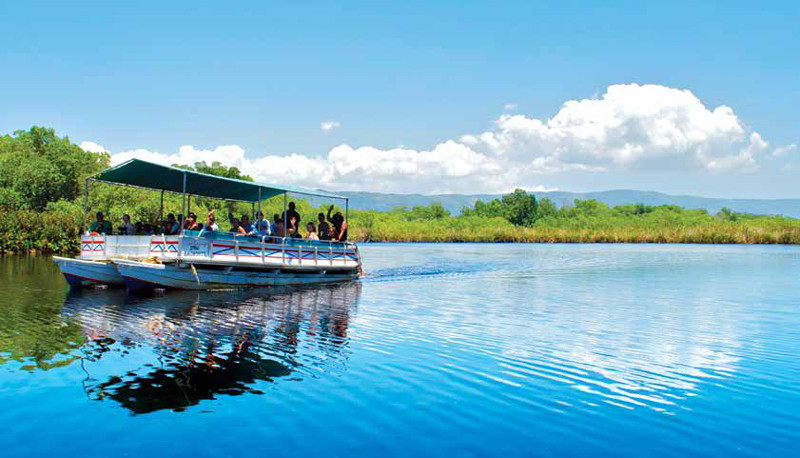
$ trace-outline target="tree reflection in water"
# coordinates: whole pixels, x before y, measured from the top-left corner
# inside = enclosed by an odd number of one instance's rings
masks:
[[[356,310],[361,286],[358,282],[301,289],[248,290],[231,292],[173,292],[153,297],[131,297],[120,291],[91,291],[72,293],[67,297],[61,313],[67,321],[79,323],[88,342],[82,348],[82,364],[87,373],[84,389],[89,397],[96,400],[112,399],[135,414],[146,413],[164,409],[181,410],[217,396],[260,392],[256,386],[292,374],[296,379],[320,370],[342,370],[346,361],[348,348],[348,322]],[[130,359],[138,360],[146,355],[155,356],[155,360],[133,369],[125,364]]]

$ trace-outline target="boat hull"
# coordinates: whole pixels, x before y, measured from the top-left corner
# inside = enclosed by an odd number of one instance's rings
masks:
[[[76,288],[98,284],[113,286],[124,286],[125,282],[119,273],[115,264],[109,261],[85,260],[71,258],[53,257],[59,268],[67,281],[71,287]]]
[[[358,275],[356,271],[294,271],[275,269],[264,271],[243,271],[234,267],[223,267],[199,264],[160,264],[117,259],[113,260],[121,277],[130,289],[160,288],[198,290],[221,289],[324,283],[347,281],[357,279]]]

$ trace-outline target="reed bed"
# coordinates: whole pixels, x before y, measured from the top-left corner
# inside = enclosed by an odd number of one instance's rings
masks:
[[[709,244],[800,244],[800,219],[786,217],[736,214],[725,218],[702,211],[678,209],[671,207],[639,215],[623,214],[612,209],[588,215],[569,210],[538,219],[531,227],[515,226],[504,218],[467,215],[450,216],[446,214],[428,217],[423,213],[400,209],[386,212],[368,211],[350,211],[350,238],[359,242],[466,243],[686,243]],[[19,210],[0,214],[0,253],[73,253],[77,251],[82,212],[79,206],[66,203],[60,206],[51,204],[45,212]],[[305,222],[325,208],[314,208],[305,202],[297,200],[298,208]],[[277,213],[283,202],[271,202],[263,207],[266,214]],[[223,220],[220,225],[226,230],[227,222]],[[242,207],[235,210],[245,212],[248,208]],[[198,205],[198,213],[206,209]]]
[[[471,221],[465,217],[450,217],[440,220],[403,221],[395,218],[378,219],[365,226],[359,225],[358,217],[353,218],[353,233],[358,241],[383,242],[485,242],[550,243],[687,243],[710,244],[800,244],[800,219],[771,216],[761,216],[741,221],[721,221],[710,214],[700,221],[652,221],[646,217],[634,216],[622,217],[609,221],[598,218],[584,218],[580,221],[565,221],[561,218],[547,218],[539,221],[532,227],[515,226],[500,218]]]

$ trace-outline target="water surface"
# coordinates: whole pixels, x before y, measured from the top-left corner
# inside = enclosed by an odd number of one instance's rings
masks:
[[[70,293],[54,265],[44,258],[0,257],[0,448],[3,456],[593,456],[793,456],[800,441],[800,357],[800,248],[773,246],[613,245],[418,245],[364,245],[366,278],[359,282],[300,289],[269,289],[225,292],[175,292],[133,297],[120,290],[88,290]]]

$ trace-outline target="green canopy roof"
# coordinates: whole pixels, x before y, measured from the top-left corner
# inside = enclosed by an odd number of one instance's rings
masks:
[[[108,169],[91,178],[97,181],[179,193],[185,192],[190,195],[236,201],[253,202],[281,194],[285,192],[340,199],[346,199],[346,197],[325,192],[296,187],[279,186],[222,177],[156,164],[137,159],[132,159],[117,166]]]

